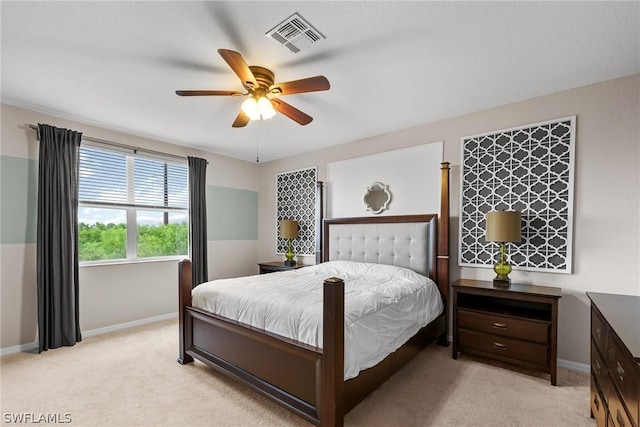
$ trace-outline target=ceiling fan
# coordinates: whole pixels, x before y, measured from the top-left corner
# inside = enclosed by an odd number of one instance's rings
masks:
[[[218,52],[240,79],[247,93],[231,90],[177,90],[176,94],[180,96],[251,96],[243,104],[242,108],[232,125],[234,127],[245,127],[251,119],[267,118],[273,116],[276,111],[302,125],[306,125],[312,121],[312,117],[278,98],[284,95],[328,90],[331,86],[325,76],[318,76],[274,84],[275,76],[271,70],[258,66],[248,66],[246,62],[240,53],[226,49],[218,49]],[[266,111],[260,109],[266,107]]]

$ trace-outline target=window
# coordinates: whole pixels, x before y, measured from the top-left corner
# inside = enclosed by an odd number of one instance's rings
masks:
[[[153,259],[171,257],[182,257],[188,254],[188,165],[157,157],[150,157],[129,151],[116,150],[98,145],[83,145],[79,149],[79,197],[78,220],[79,261],[84,264],[95,262]]]

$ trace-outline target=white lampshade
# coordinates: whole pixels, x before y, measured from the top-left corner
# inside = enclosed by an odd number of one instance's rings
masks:
[[[267,119],[271,118],[275,116],[276,112],[272,105],[270,100],[264,96],[260,96],[257,100],[253,95],[243,102],[241,107],[243,112],[252,120]]]
[[[258,104],[254,97],[248,97],[242,104],[241,108],[244,113],[252,120],[257,120],[261,117],[258,109]]]
[[[269,99],[263,96],[258,99],[257,105],[259,113],[263,119],[268,119],[273,117],[276,113]]]

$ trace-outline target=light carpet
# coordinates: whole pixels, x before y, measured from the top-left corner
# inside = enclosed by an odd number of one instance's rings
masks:
[[[2,357],[0,362],[2,424],[15,424],[16,417],[30,417],[42,421],[31,425],[56,425],[65,421],[71,426],[310,426],[306,422],[257,393],[198,362],[183,366],[177,363],[178,335],[177,320],[170,320],[89,338],[74,346],[50,350],[41,354],[22,353]],[[589,411],[589,376],[559,368],[557,387],[550,386],[548,375],[534,373],[462,355],[456,360],[451,359],[451,347],[446,348],[433,344],[426,349],[344,417],[346,426],[568,426],[595,426]]]

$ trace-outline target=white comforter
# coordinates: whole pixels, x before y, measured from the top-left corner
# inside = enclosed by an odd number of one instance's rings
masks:
[[[345,380],[356,377],[360,371],[375,365],[402,345],[421,328],[437,317],[443,311],[443,303],[436,284],[428,278],[405,268],[386,265],[345,261],[332,261],[295,270],[252,276],[217,280],[201,284],[192,291],[192,306],[314,346],[322,347],[322,286],[325,278],[338,277],[345,280]]]

